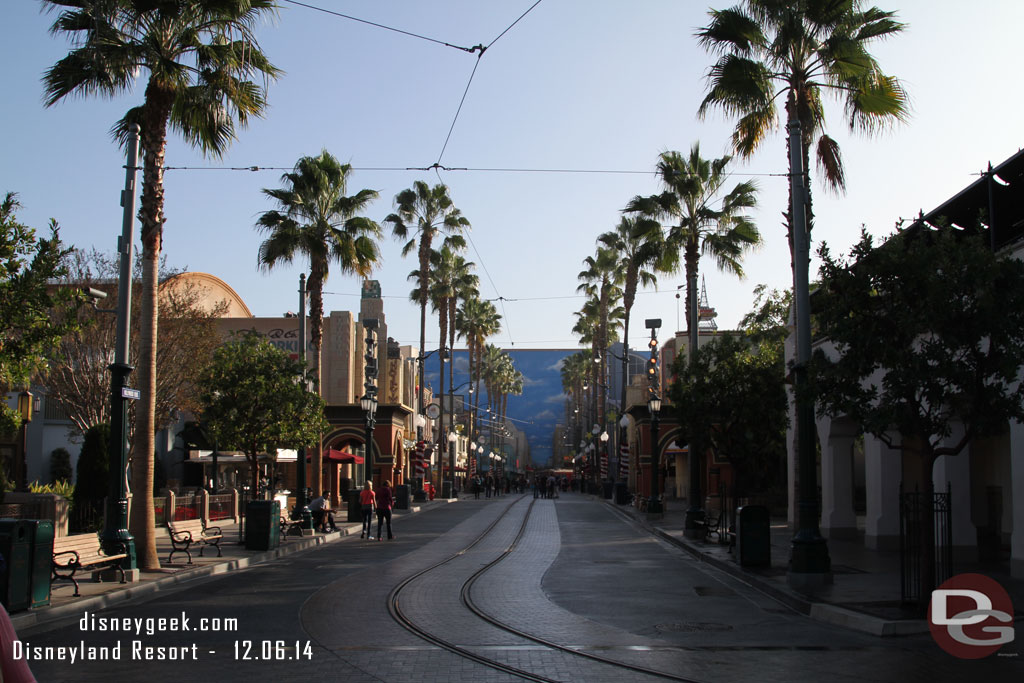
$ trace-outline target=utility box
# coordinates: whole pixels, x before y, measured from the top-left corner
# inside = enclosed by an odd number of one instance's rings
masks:
[[[53,521],[48,520],[27,520],[31,551],[30,588],[30,607],[35,608],[49,605],[51,596],[52,559],[55,531]]]
[[[451,481],[444,481],[442,484],[442,499],[450,499],[455,497],[453,482]]]
[[[31,605],[30,591],[32,554],[31,549],[31,534],[28,520],[14,519],[0,519],[0,552],[4,559],[3,568],[0,572],[0,602],[10,613],[26,609]]]
[[[736,529],[736,556],[740,566],[763,567],[771,566],[771,556],[770,515],[767,507],[758,505],[749,505],[737,508]]]
[[[278,547],[280,543],[280,503],[276,500],[255,500],[248,503],[246,510],[245,533],[245,546],[247,550],[270,550]]]
[[[410,487],[407,485],[399,485],[395,487],[395,509],[402,510],[407,510],[410,506]]]

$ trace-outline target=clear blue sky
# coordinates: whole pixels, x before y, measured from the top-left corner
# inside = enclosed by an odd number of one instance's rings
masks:
[[[223,160],[208,160],[173,137],[167,153],[167,166],[291,167],[299,157],[326,149],[356,167],[426,167],[438,161],[448,167],[652,171],[658,153],[700,141],[705,157],[727,153],[732,122],[717,112],[701,122],[696,116],[711,59],[692,36],[706,21],[707,2],[579,0],[544,0],[483,56],[446,150],[439,156],[477,56],[285,3],[276,22],[258,29],[262,49],[286,74],[270,86],[267,116],[244,129]],[[889,234],[895,220],[932,208],[970,183],[989,161],[997,163],[1019,150],[1024,94],[1014,73],[1024,6],[1019,0],[880,2],[910,25],[903,36],[873,48],[884,69],[902,79],[912,99],[913,117],[906,125],[869,139],[849,133],[837,104],[829,110],[830,130],[845,154],[849,190],[838,198],[815,184],[816,237],[843,251],[856,240],[862,224],[878,236]],[[520,348],[571,348],[577,275],[598,234],[615,226],[630,197],[659,190],[652,174],[440,172],[473,228],[468,258],[479,265],[483,297],[508,299],[498,305],[508,324],[495,342]],[[0,59],[5,66],[0,190],[20,193],[23,221],[41,228],[51,216],[60,221],[64,241],[111,251],[119,232],[123,158],[107,131],[128,107],[141,102],[141,89],[116,101],[73,99],[44,110],[40,75],[69,50],[65,40],[47,33],[53,18],[31,0],[7,2],[0,30]],[[296,308],[299,265],[265,274],[257,270],[256,214],[271,208],[259,189],[279,186],[280,171],[168,170],[164,250],[171,265],[215,274],[233,286],[257,315],[274,316]],[[704,262],[708,292],[722,328],[734,326],[750,307],[755,284],[786,287],[791,279],[781,215],[786,203],[785,178],[768,176],[786,171],[783,139],[778,132],[751,161],[735,165],[738,180],[753,173],[762,190],[756,217],[766,245],[745,259],[746,279],[720,274]],[[320,0],[312,4],[464,46],[489,43],[531,5],[534,0],[394,2]],[[401,258],[398,244],[387,237],[380,272],[390,333],[404,344],[418,341],[418,310],[407,300],[413,261]],[[367,213],[379,221],[391,211],[393,196],[416,180],[439,181],[434,171],[355,172],[351,189],[376,188],[382,197]],[[678,276],[666,276],[655,291],[638,296],[634,343],[643,341],[643,318],[663,318],[662,341],[676,328]],[[335,274],[327,284],[326,310],[354,310],[358,305],[359,282]],[[428,347],[436,345],[436,323],[428,327]]]

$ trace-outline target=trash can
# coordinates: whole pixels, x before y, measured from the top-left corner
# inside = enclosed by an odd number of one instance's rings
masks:
[[[770,517],[768,509],[764,506],[756,505],[748,505],[737,508],[736,529],[736,557],[741,566],[763,567],[771,565],[770,554]]]
[[[52,559],[54,540],[54,530],[53,521],[48,520],[27,520],[31,551],[30,588],[30,607],[35,608],[49,605],[51,596]]]
[[[611,499],[613,495],[613,482],[609,481],[602,481],[602,495],[603,499]]]
[[[399,485],[395,487],[395,509],[406,510],[410,508],[410,487],[407,485]]]
[[[630,496],[627,483],[626,482],[616,482],[614,486],[615,498],[615,503],[619,505],[626,505],[630,503]]]
[[[442,499],[449,499],[455,497],[454,492],[453,481],[444,481],[442,484],[442,491],[441,495]]]
[[[0,552],[3,556],[3,568],[0,572],[0,602],[10,612],[27,609],[31,603],[30,589],[31,571],[31,541],[28,520],[14,519],[0,519]]]
[[[350,489],[347,493],[346,503],[347,501],[347,522],[362,522],[362,517],[361,506],[359,501],[360,491],[357,489]]]
[[[280,503],[276,500],[255,500],[248,503],[246,507],[245,538],[245,546],[247,550],[269,550],[278,547],[280,540]]]

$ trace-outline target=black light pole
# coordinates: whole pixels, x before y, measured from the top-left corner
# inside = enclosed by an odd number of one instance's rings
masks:
[[[651,338],[649,342],[650,354],[648,371],[649,389],[648,407],[651,415],[651,491],[648,506],[648,514],[661,514],[663,510],[658,481],[658,470],[660,466],[660,450],[658,440],[658,433],[660,425],[659,414],[661,406],[660,387],[660,380],[658,374],[658,351],[657,332],[661,325],[661,319],[647,319],[645,323],[646,327],[651,330]]]
[[[373,431],[375,424],[375,413],[378,405],[376,380],[378,376],[378,368],[375,350],[376,341],[375,336],[375,331],[380,324],[377,318],[367,318],[362,321],[367,334],[365,340],[366,346],[364,376],[364,384],[365,392],[360,402],[366,416],[365,450],[364,463],[367,481],[372,481],[373,475]]]
[[[830,560],[826,540],[821,536],[818,524],[819,511],[816,469],[816,447],[813,399],[807,395],[807,369],[810,359],[811,334],[809,300],[809,237],[806,230],[806,192],[803,165],[800,121],[794,118],[789,128],[792,204],[791,208],[794,263],[794,291],[796,338],[796,361],[793,367],[795,397],[799,488],[798,493],[798,528],[792,540],[789,582],[800,587],[812,587],[831,582]]]
[[[298,451],[296,461],[296,503],[292,515],[292,519],[301,521],[301,529],[312,529],[312,515],[307,510],[308,501],[306,495],[307,488],[306,467],[306,448],[303,444]],[[307,358],[306,335],[306,297],[305,274],[301,273],[299,283],[299,294],[298,337],[300,356],[304,372]],[[216,447],[215,445],[214,464],[216,478]],[[318,495],[323,492],[316,492]]]
[[[111,423],[109,448],[109,485],[104,528],[100,536],[105,552],[112,554],[126,553],[127,557],[122,562],[122,569],[135,569],[137,565],[134,538],[127,529],[128,507],[126,472],[128,457],[128,441],[127,399],[138,398],[138,391],[128,388],[128,377],[134,368],[128,364],[129,333],[132,266],[132,229],[135,217],[136,183],[140,127],[134,123],[129,130],[125,186],[121,196],[123,211],[122,232],[118,240],[119,268],[115,355],[114,363],[109,366],[111,373],[110,401],[111,405]]]

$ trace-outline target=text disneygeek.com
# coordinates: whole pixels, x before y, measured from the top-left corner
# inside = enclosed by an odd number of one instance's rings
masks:
[[[238,619],[214,617],[191,618],[183,611],[180,616],[136,618],[128,617],[102,617],[85,612],[79,621],[79,630],[85,633],[124,633],[133,639],[100,645],[90,644],[84,639],[66,646],[34,646],[28,641],[15,640],[13,644],[13,658],[29,661],[61,661],[72,663],[87,661],[119,661],[125,659],[143,661],[197,661],[206,656],[225,652],[235,660],[246,661],[270,660],[275,661],[312,659],[312,647],[310,641],[294,640],[233,640],[219,645],[219,651],[208,642],[170,645],[155,644],[144,638],[164,633],[181,634],[191,632],[237,632],[239,628]]]

